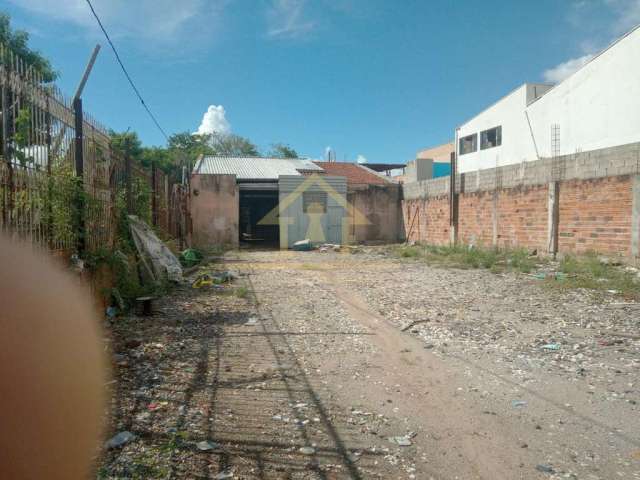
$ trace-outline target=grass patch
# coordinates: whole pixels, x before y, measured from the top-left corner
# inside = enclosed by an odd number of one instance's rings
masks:
[[[640,298],[640,281],[637,275],[633,272],[625,270],[623,267],[604,262],[600,259],[596,253],[589,253],[581,256],[567,255],[559,263],[558,271],[566,275],[561,281],[548,281],[547,283],[557,288],[581,288],[619,293],[625,297],[636,299]]]
[[[483,268],[498,273],[504,271],[518,271],[524,273],[530,273],[542,259],[530,255],[525,249],[499,249],[495,248],[487,249],[472,247],[465,245],[445,246],[425,245],[397,246],[395,253],[402,258],[420,259],[432,264],[455,268],[474,269]]]
[[[246,287],[242,286],[241,286],[234,289],[234,294],[239,298],[245,298],[248,296],[249,292],[249,291]]]

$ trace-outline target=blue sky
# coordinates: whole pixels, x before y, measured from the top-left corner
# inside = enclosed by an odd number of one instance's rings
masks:
[[[203,129],[227,130],[249,138],[266,151],[273,142],[286,142],[305,155],[320,159],[328,145],[336,151],[337,159],[353,161],[360,154],[371,162],[402,163],[414,157],[417,150],[450,140],[455,127],[525,81],[559,80],[640,20],[640,0],[451,1],[421,0],[181,0],[92,0],[130,72],[164,129],[170,133]],[[61,75],[59,84],[67,94],[73,91],[95,42],[104,45],[84,94],[84,107],[108,127],[121,131],[130,128],[137,131],[146,145],[160,145],[165,142],[134,96],[96,26],[84,0],[61,0],[57,6],[50,0],[4,0],[0,7],[11,15],[15,26],[31,32],[31,45],[48,56]]]

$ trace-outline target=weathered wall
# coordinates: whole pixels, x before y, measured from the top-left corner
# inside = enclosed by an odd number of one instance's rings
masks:
[[[237,189],[235,175],[202,175],[198,174],[191,177],[191,197],[192,245],[198,248],[206,248],[218,245],[228,245],[234,247],[239,247],[239,193]]]
[[[447,244],[450,238],[449,205],[449,199],[447,195],[441,196],[403,201],[403,211],[404,225],[407,241],[426,241],[428,238],[430,243],[437,244]]]
[[[562,182],[560,189],[560,202],[559,251],[574,251],[578,252],[595,251],[619,254],[625,256],[631,256],[632,200],[632,180],[629,175],[581,181],[577,180]]]
[[[355,207],[370,223],[357,225],[358,222],[352,222],[352,234],[355,242],[396,242],[402,239],[401,189],[399,185],[393,184],[385,185],[356,185],[348,187],[347,198],[351,210]],[[350,218],[355,217],[350,210]]]
[[[591,251],[628,257],[639,257],[640,251],[640,143],[621,146],[502,167],[465,173],[458,176],[456,187],[458,194],[458,222],[456,236],[460,242],[486,246],[519,247],[548,251],[552,248],[552,238],[557,237],[559,252],[582,252]],[[403,207],[408,239],[437,244],[449,244],[451,237],[449,226],[449,178],[424,181],[405,185]],[[558,210],[557,223],[554,227],[553,208]],[[417,209],[417,224],[414,218]]]

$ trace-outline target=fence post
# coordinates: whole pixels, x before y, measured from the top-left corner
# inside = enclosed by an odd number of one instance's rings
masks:
[[[456,191],[456,172],[457,168],[456,163],[456,153],[452,152],[450,156],[450,200],[450,242],[455,245],[457,243],[458,229],[458,194]]]
[[[134,213],[133,204],[132,194],[131,171],[131,158],[128,149],[125,144],[125,186],[126,204],[127,214],[130,215]]]
[[[151,196],[152,204],[151,203],[152,210],[152,225],[157,227],[158,219],[158,214],[156,188],[156,163],[152,159],[151,166],[151,192],[152,198]]]
[[[77,235],[76,240],[76,247],[79,257],[84,254],[86,245],[85,240],[84,184],[83,180],[84,172],[83,139],[83,115],[82,102],[81,98],[75,98],[73,103],[75,122],[75,162],[76,190],[74,210],[76,231]]]
[[[2,98],[2,155],[7,167],[7,182],[5,186],[6,190],[5,197],[2,202],[3,206],[3,227],[9,231],[11,227],[13,205],[13,192],[14,188],[13,181],[13,165],[11,159],[11,147],[9,139],[11,127],[9,117],[10,104],[9,93],[9,75],[7,62],[3,66],[2,90],[1,94]]]
[[[52,141],[51,126],[50,98],[48,94],[46,97],[46,108],[45,117],[46,131],[45,135],[47,168],[47,191],[46,214],[46,227],[47,243],[52,250],[54,246],[53,211],[52,205],[53,201],[53,183],[51,149]]]

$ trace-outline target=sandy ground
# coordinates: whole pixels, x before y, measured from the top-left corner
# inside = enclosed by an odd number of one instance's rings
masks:
[[[225,264],[210,267],[235,271],[240,277],[227,289],[192,289],[186,284],[159,302],[155,317],[117,319],[111,327],[116,377],[110,435],[126,431],[134,435],[121,446],[104,450],[98,478],[373,479],[515,479],[562,478],[589,479],[640,478],[639,353],[640,309],[611,295],[604,297],[581,291],[562,293],[543,288],[539,281],[523,275],[439,269],[420,263],[374,254],[351,255],[329,252],[244,252],[229,254]],[[227,294],[240,285],[247,287],[247,297]]]

